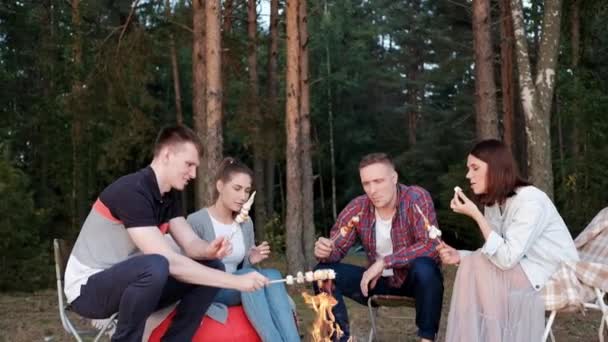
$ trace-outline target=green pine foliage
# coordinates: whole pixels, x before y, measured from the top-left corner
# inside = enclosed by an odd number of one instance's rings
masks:
[[[0,152],[0,187],[3,243],[0,258],[3,273],[0,290],[48,287],[52,278],[50,244],[52,237],[75,238],[78,232],[73,225],[73,169],[81,178],[87,210],[100,191],[115,178],[148,164],[156,130],[176,120],[168,33],[175,36],[180,72],[184,121],[192,127],[192,66],[191,3],[186,0],[172,1],[172,18],[167,20],[163,1],[140,1],[130,17],[132,1],[81,1],[81,31],[73,27],[69,1],[23,0],[0,4]],[[472,220],[452,212],[448,206],[456,185],[467,188],[465,156],[475,140],[473,53],[470,3],[436,0],[324,0],[308,2],[311,106],[316,225],[319,234],[325,234],[332,225],[328,112],[333,114],[338,211],[362,192],[356,165],[365,153],[384,151],[394,156],[402,183],[424,186],[432,194],[445,240],[461,248],[477,248],[482,240]],[[555,203],[575,236],[597,212],[608,204],[608,135],[608,67],[608,36],[604,33],[608,7],[601,1],[582,1],[580,58],[579,66],[572,66],[569,14],[570,2],[565,0],[560,57],[552,126],[553,161],[555,178]],[[274,113],[267,103],[268,17],[260,17],[257,47],[261,118],[253,120],[249,111],[247,61],[248,40],[245,3],[235,1],[232,32],[223,36],[223,50],[231,59],[225,67],[224,112],[225,154],[239,157],[251,166],[254,143],[259,143],[267,155],[276,156],[275,216],[266,229],[276,251],[284,241],[281,191],[284,187],[284,113],[285,21],[281,16],[279,48],[279,107]],[[71,123],[76,115],[83,121],[81,156],[74,166]],[[542,19],[542,5],[525,7],[527,27],[533,32]],[[419,108],[415,145],[409,145],[407,111]],[[83,63],[77,70],[73,63],[73,42],[76,32],[82,36]],[[519,121],[517,156],[525,166],[525,149]],[[408,76],[416,60],[422,66],[416,80]],[[418,104],[412,103],[407,91],[419,89]],[[264,141],[254,142],[253,126],[260,131]],[[79,92],[73,90],[77,80],[84,86]],[[530,43],[533,60],[535,46]]]

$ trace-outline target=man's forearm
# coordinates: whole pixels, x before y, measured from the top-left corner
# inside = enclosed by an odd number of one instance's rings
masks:
[[[208,260],[210,259],[208,251],[209,244],[207,241],[200,239],[194,239],[186,246],[185,251],[186,255],[191,258],[197,260]]]
[[[171,275],[175,278],[183,282],[200,285],[205,285],[215,287],[237,289],[238,281],[238,277],[232,274],[228,273],[205,266],[198,263],[185,256],[176,254],[169,257],[169,270]]]

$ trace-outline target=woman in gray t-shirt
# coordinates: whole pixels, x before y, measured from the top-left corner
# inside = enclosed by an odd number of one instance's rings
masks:
[[[233,158],[225,158],[221,164],[215,181],[216,191],[214,204],[190,215],[187,219],[197,234],[204,240],[212,241],[221,235],[231,240],[232,250],[222,261],[225,265],[227,272],[238,274],[246,273],[256,270],[272,280],[282,278],[280,273],[273,269],[255,269],[255,265],[264,260],[270,255],[270,245],[265,241],[256,246],[254,240],[254,233],[252,219],[246,215],[239,215],[243,206],[251,196],[253,177],[251,169]],[[208,312],[208,316],[222,322],[226,317],[226,306],[242,305],[250,321],[263,341],[300,341],[292,305],[283,283],[276,283],[250,293],[241,292],[229,289],[222,289],[214,301],[222,305],[214,305]]]

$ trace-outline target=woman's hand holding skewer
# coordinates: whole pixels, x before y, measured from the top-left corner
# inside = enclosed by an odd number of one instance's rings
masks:
[[[448,245],[445,242],[441,241],[437,247],[437,250],[441,259],[442,263],[445,264],[451,265],[460,263],[460,255],[458,251],[454,248]]]

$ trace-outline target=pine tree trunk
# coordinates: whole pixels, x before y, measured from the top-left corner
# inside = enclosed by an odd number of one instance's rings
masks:
[[[329,40],[327,40],[325,44],[326,62],[327,95],[328,117],[329,140],[330,156],[331,189],[331,197],[332,217],[334,221],[337,219],[337,203],[335,167],[335,157],[334,134],[334,127],[333,125],[334,121],[333,108],[332,104],[333,102],[331,76],[331,56],[329,46]],[[324,15],[329,16],[327,5],[327,0],[324,1]]]
[[[578,67],[580,59],[580,8],[581,0],[571,0],[570,9],[571,54],[571,65],[575,76],[574,81],[578,83]],[[574,115],[572,122],[571,154],[574,158],[573,169],[574,178],[577,182],[581,181],[579,164],[580,166],[586,158],[581,148],[580,133],[581,127],[581,123],[578,115]],[[576,183],[573,187],[573,203],[580,203],[580,188]],[[565,182],[565,176],[563,176],[564,180]]]
[[[314,184],[312,158],[311,129],[310,102],[309,73],[309,58],[308,45],[309,41],[308,34],[307,0],[299,0],[299,15],[300,61],[300,117],[301,121],[300,128],[301,155],[302,177],[302,207],[303,219],[302,223],[303,229],[303,248],[306,264],[310,270],[315,264],[315,258],[313,253],[315,240],[314,209]]]
[[[183,118],[180,79],[177,51],[173,31],[171,30],[169,34],[169,48],[170,58],[173,80],[174,95],[176,120],[177,124],[183,124]],[[188,214],[187,191],[181,191],[182,213],[184,216]],[[166,0],[165,5],[165,11],[167,22],[168,22],[172,19],[171,0]]]
[[[224,44],[222,52],[222,66],[223,88],[224,89],[228,90],[231,77],[237,73],[233,65],[232,52],[230,49],[232,40],[234,8],[234,0],[223,1],[224,8],[223,12],[222,27],[221,33]],[[224,97],[223,96],[224,106],[228,96]],[[257,200],[257,194],[256,196],[256,202]]]
[[[256,190],[255,211],[256,226],[255,233],[257,241],[263,241],[265,234],[264,227],[267,222],[265,196],[264,162],[263,158],[264,154],[262,139],[262,129],[264,125],[259,106],[259,91],[257,65],[257,23],[256,0],[248,0],[248,53],[249,89],[249,112],[251,115],[253,142],[254,166],[254,174]]]
[[[183,117],[180,80],[179,68],[175,40],[172,30],[169,34],[169,39],[170,55],[172,72],[173,80],[173,84],[175,99],[176,121],[179,124],[183,124]],[[168,21],[172,18],[171,9],[171,0],[166,0],[165,7],[166,5],[166,16]]]
[[[279,0],[271,0],[269,34],[270,38],[268,48],[268,86],[267,90],[268,106],[267,104],[268,111],[266,117],[274,121],[278,116],[279,109],[278,90],[278,56],[279,52],[278,48],[279,38]],[[274,201],[276,154],[275,149],[269,149],[265,167],[266,181],[266,203],[267,207],[266,211],[269,218],[274,215]]]
[[[524,23],[522,6],[520,0],[511,0],[514,34],[516,41],[516,54],[518,69],[521,98],[526,120],[528,175],[530,179],[534,184],[547,193],[549,197],[553,198],[553,175],[552,166],[550,125],[551,119],[551,107],[553,96],[559,42],[561,7],[561,0],[546,0],[542,32],[538,62],[536,69],[536,80],[533,82],[525,28]]]
[[[36,205],[42,208],[49,208],[52,204],[49,182],[50,157],[52,154],[50,151],[50,136],[49,121],[53,113],[41,113],[42,120],[37,125],[37,129],[41,137],[40,142],[41,147],[36,153],[36,159],[39,160],[39,175],[37,179],[35,192],[36,196]],[[43,54],[41,57],[48,61],[55,61],[57,44],[55,34],[54,6],[52,0],[44,0],[44,6],[45,12],[43,18],[43,26],[48,28],[48,34],[42,36],[42,46]],[[43,80],[43,95],[45,99],[52,99],[55,95],[54,73],[55,63],[42,62],[44,67],[43,72],[47,75]]]
[[[302,247],[302,177],[300,159],[301,150],[300,145],[300,109],[299,102],[300,90],[299,69],[300,63],[299,58],[300,48],[298,22],[299,0],[286,0],[287,51],[286,60],[287,65],[286,86],[286,159],[287,206],[285,222],[286,226],[286,234],[288,273],[293,274],[300,270],[305,269],[305,259]]]
[[[205,47],[206,69],[206,130],[207,174],[201,176],[206,179],[206,184],[210,184],[205,188],[205,203],[209,204],[213,202],[214,198],[214,187],[209,185],[212,184],[223,155],[222,102],[221,41],[220,19],[221,11],[221,0],[206,0],[205,7]]]
[[[424,46],[424,42],[414,34],[413,41],[408,44],[407,48],[409,53],[404,62],[407,66],[407,76],[408,80],[406,90],[406,104],[405,102],[408,138],[408,148],[411,149],[417,144],[417,125],[420,112],[420,78],[423,67],[422,54],[420,50],[420,46]],[[422,10],[420,0],[410,1],[411,9],[416,13]],[[407,24],[407,29],[413,32],[419,28],[414,26],[417,24],[413,22]],[[389,45],[389,52],[391,48]]]
[[[502,95],[503,125],[504,131],[503,140],[512,151],[515,152],[515,141],[514,128],[515,106],[514,81],[513,77],[514,69],[513,61],[514,47],[513,24],[511,17],[511,11],[510,0],[499,0],[500,8],[501,26],[501,77]]]
[[[82,61],[83,54],[82,49],[81,20],[80,7],[80,0],[72,0],[72,18],[73,40],[72,44],[73,70],[74,78],[72,82],[71,97],[72,123],[71,133],[72,143],[72,226],[73,232],[79,231],[80,225],[84,222],[85,210],[86,194],[84,177],[85,163],[83,150],[84,144],[85,121],[81,103],[83,90],[82,75],[83,66]]]
[[[491,32],[490,0],[473,0],[473,25],[475,60],[475,102],[477,139],[498,138],[498,119],[496,103],[496,89],[493,64],[494,59]]]
[[[206,86],[206,71],[205,48],[205,0],[192,0],[193,24],[192,76],[193,116],[193,120],[194,128],[205,147],[207,146],[206,137],[206,104],[205,100]],[[208,183],[207,156],[205,152],[201,157],[200,164],[197,171],[195,198],[197,208],[205,207],[206,203],[206,198],[207,189],[212,184]]]

